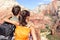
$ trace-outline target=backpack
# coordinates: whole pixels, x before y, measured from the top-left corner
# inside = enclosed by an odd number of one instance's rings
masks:
[[[15,30],[15,25],[14,25],[10,23],[4,22],[4,23],[0,25],[0,35],[6,36],[10,36],[12,33],[13,35],[13,33]]]

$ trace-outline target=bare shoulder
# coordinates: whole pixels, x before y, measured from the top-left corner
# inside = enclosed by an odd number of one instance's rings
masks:
[[[29,28],[35,25],[31,22],[28,22],[27,27],[29,27]]]

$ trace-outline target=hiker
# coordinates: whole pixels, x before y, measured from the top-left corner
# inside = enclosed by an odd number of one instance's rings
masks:
[[[18,24],[16,25],[20,24],[18,22],[18,17],[21,11],[21,10],[20,6],[17,5],[13,7],[12,10],[13,15],[10,15],[10,17],[5,18],[4,21],[14,24]]]
[[[17,5],[13,7],[12,10],[13,15],[14,16],[10,15],[2,20],[5,22],[1,24],[0,27],[0,35],[2,35],[6,37],[9,36],[8,39],[9,40],[11,40],[13,36],[13,32],[15,31],[15,25],[19,25],[18,20],[19,13],[21,12],[21,9],[19,5]]]
[[[15,34],[14,37],[15,37],[14,40],[30,40],[30,33],[32,36],[32,40],[37,40],[34,29],[32,26],[32,24],[29,28],[27,25],[29,21],[30,13],[28,10],[23,10],[20,15],[19,18],[19,25],[16,25],[15,33],[13,34]]]

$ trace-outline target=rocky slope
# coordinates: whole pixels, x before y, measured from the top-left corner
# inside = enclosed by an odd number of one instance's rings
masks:
[[[38,13],[39,13],[44,10],[48,10],[47,9],[48,4],[40,4],[42,5],[38,5],[35,9],[34,7],[33,12]]]

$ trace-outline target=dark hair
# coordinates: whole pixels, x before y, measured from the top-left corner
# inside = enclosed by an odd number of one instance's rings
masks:
[[[19,21],[20,25],[24,26],[27,25],[26,18],[26,17],[30,16],[30,12],[26,10],[23,10],[20,15],[19,17]]]
[[[12,10],[13,15],[16,16],[20,13],[18,12],[22,10],[21,9],[19,5],[17,5],[13,7]]]
[[[27,10],[23,10],[20,15],[24,17],[30,16],[30,12]]]

